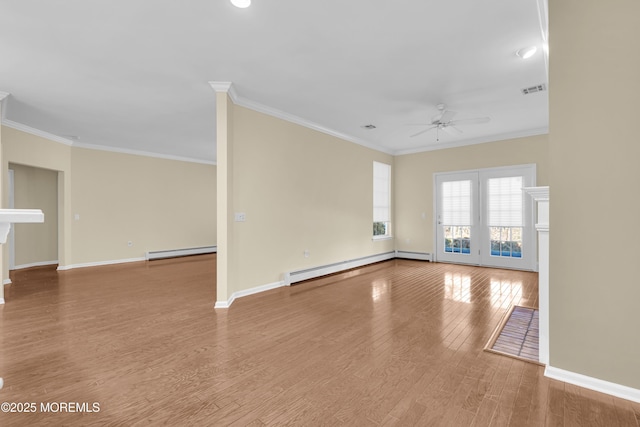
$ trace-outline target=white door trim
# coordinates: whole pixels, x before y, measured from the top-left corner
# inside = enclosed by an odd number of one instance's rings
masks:
[[[11,224],[8,240],[9,244],[9,265],[8,269],[11,270],[15,269],[15,224]],[[14,169],[8,169],[8,199],[9,209],[15,209],[15,198]]]

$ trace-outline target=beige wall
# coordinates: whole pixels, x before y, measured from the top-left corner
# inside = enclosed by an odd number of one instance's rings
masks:
[[[9,164],[9,168],[14,171],[14,209],[41,209],[45,217],[44,223],[32,224],[13,224],[15,247],[15,266],[19,268],[35,264],[48,263],[57,263],[58,256],[58,172],[45,169],[13,164]]]
[[[71,258],[71,241],[70,237],[71,223],[71,200],[66,194],[70,194],[71,178],[71,147],[37,136],[2,125],[2,176],[7,177],[9,163],[25,165],[59,172],[58,177],[58,243],[57,258],[61,265],[65,265]],[[8,251],[4,250],[3,263],[3,278],[8,280]],[[4,179],[2,203],[4,207],[8,206],[8,193],[7,180]]]
[[[216,244],[215,193],[216,183],[215,166],[102,151],[74,148],[72,152],[73,177],[71,189],[74,220],[72,229],[73,255],[72,264],[78,264],[144,257],[145,251],[196,247]],[[75,221],[76,213],[81,219]],[[130,240],[134,246],[127,246]]]
[[[146,250],[158,250],[211,245],[216,245],[216,166],[71,147],[29,133],[2,126],[3,176],[6,176],[9,162],[58,171],[58,193],[59,207],[58,258],[62,267],[93,263],[142,258]],[[7,206],[7,191],[5,187],[3,204]],[[127,245],[128,241],[134,242],[132,248]],[[74,219],[75,214],[81,215],[79,220]]]
[[[640,204],[640,144],[638,138],[638,100],[640,96],[640,58],[636,54],[640,37],[640,2],[634,0],[592,1],[567,0],[550,3],[550,191],[550,362],[552,366],[640,389],[640,350],[638,308],[640,297],[640,271],[638,259]]]
[[[235,105],[233,113],[233,211],[246,213],[246,222],[233,222],[234,253],[232,263],[236,273],[230,294],[236,291],[280,281],[287,271],[326,264],[394,250],[394,240],[372,241],[373,165],[374,160],[394,165],[391,156],[285,121]],[[307,259],[303,254],[306,249],[311,254]]]
[[[537,185],[548,185],[548,135],[536,136],[461,147],[399,156],[395,157],[395,206],[397,227],[396,228],[396,249],[401,250],[434,253],[433,193],[433,175],[437,172],[453,171],[526,164],[537,164]],[[421,217],[424,212],[425,218]]]

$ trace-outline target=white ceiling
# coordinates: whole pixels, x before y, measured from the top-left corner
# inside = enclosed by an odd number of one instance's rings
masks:
[[[0,91],[8,92],[5,119],[61,136],[81,145],[94,145],[215,162],[215,95],[208,81],[232,81],[241,104],[284,113],[355,142],[395,154],[547,132],[548,123],[548,92],[523,95],[520,89],[547,82],[547,65],[542,50],[526,62],[514,54],[519,48],[535,45],[542,49],[546,36],[546,0],[457,0],[405,0],[383,1],[361,0],[255,0],[249,9],[237,9],[226,0],[91,0],[0,0]],[[434,130],[413,138],[409,137],[424,128],[407,124],[429,123],[439,102],[457,113],[455,119],[490,116],[490,123],[460,126],[463,133],[456,137],[440,132],[439,144]],[[378,127],[372,131],[360,128],[368,123]]]

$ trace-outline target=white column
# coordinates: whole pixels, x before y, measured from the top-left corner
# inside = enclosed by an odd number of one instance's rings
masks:
[[[539,361],[545,365],[549,365],[549,186],[544,187],[534,187],[524,188],[525,192],[533,197],[537,204],[538,218],[535,226],[538,233],[538,250],[539,272]]]
[[[216,125],[217,213],[217,270],[216,287],[217,291],[215,308],[228,308],[232,302],[234,272],[232,268],[234,264],[233,214],[233,104],[234,93],[231,82],[209,82],[216,93]]]

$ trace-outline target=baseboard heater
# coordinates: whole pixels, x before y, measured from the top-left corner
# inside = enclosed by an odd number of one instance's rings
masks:
[[[432,262],[433,261],[431,253],[404,251],[396,250],[396,258],[416,260],[420,260]]]
[[[335,263],[311,268],[288,272],[284,274],[284,283],[288,286],[294,283],[319,277],[330,274],[336,273],[370,264],[395,258],[395,251],[388,252],[369,256]]]
[[[179,257],[204,254],[215,253],[217,252],[217,246],[208,246],[204,247],[190,248],[167,250],[157,251],[149,251],[145,253],[145,257],[147,261],[153,260]]]

